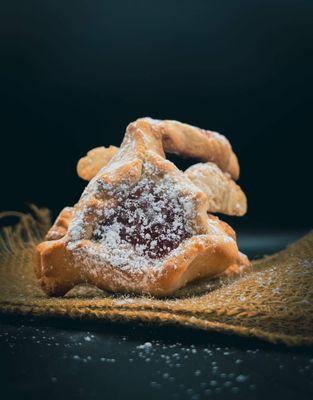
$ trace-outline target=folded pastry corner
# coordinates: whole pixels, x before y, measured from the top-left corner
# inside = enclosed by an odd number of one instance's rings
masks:
[[[250,265],[248,259],[239,252],[233,230],[227,224],[207,212],[223,212],[232,215],[243,215],[246,209],[246,198],[241,190],[230,177],[237,179],[239,174],[239,165],[228,141],[221,135],[174,121],[162,121],[143,118],[128,125],[121,147],[112,149],[98,148],[77,164],[79,175],[90,181],[77,204],[72,208],[64,209],[47,235],[46,241],[38,245],[36,274],[43,289],[48,295],[55,296],[63,295],[78,283],[89,283],[113,292],[148,294],[160,296],[170,295],[189,282],[205,277],[240,273]],[[164,157],[166,151],[199,159],[205,163],[192,166],[184,173]]]
[[[111,145],[107,148],[103,147],[98,147],[93,149],[88,152],[86,156],[80,159],[77,165],[77,172],[79,176],[83,179],[88,181],[92,179],[103,166],[106,165],[115,154],[119,148]]]

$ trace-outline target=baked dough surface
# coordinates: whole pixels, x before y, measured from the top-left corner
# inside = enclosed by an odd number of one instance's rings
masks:
[[[79,174],[90,180],[79,201],[74,207],[64,209],[47,235],[47,240],[38,246],[36,274],[43,289],[49,295],[57,296],[62,295],[79,283],[89,283],[113,292],[136,293],[163,296],[170,295],[188,283],[201,278],[243,272],[249,265],[249,261],[238,249],[234,232],[226,223],[207,213],[212,210],[241,216],[245,212],[246,202],[244,194],[230,177],[239,178],[239,165],[228,141],[221,135],[174,121],[161,121],[144,118],[128,125],[122,145],[119,149],[115,148],[92,150],[78,165]],[[195,165],[184,173],[165,158],[165,151],[200,159],[209,163]]]

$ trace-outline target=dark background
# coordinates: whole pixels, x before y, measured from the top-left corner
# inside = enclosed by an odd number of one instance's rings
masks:
[[[76,161],[90,149],[98,145],[120,144],[127,123],[141,116],[175,119],[224,133],[230,140],[241,164],[241,184],[248,196],[250,210],[245,218],[231,220],[234,227],[254,229],[309,229],[312,223],[310,187],[312,183],[312,142],[311,138],[313,83],[312,77],[313,1],[270,0],[192,1],[188,0],[148,1],[89,1],[13,0],[2,4],[0,21],[1,41],[0,85],[1,95],[0,121],[1,149],[1,210],[24,210],[26,201],[50,208],[56,213],[63,207],[77,201],[85,184],[76,176]],[[180,167],[187,166],[188,162],[181,162]]]
[[[249,213],[243,218],[226,219],[241,232],[247,230],[239,239],[240,248],[251,258],[279,250],[305,230],[312,228],[312,141],[311,136],[313,85],[313,0],[307,0],[149,0],[134,1],[118,0],[9,0],[0,2],[0,160],[1,182],[0,210],[27,210],[26,203],[52,208],[54,215],[62,208],[77,201],[85,185],[76,175],[76,161],[94,146],[120,145],[128,122],[142,116],[175,119],[224,133],[230,140],[241,164],[241,184],[249,198]],[[199,400],[205,397],[229,399],[307,399],[312,397],[312,350],[270,345],[259,341],[168,327],[99,324],[95,326],[81,323],[13,317],[8,319],[0,315],[0,393],[8,398],[43,399],[68,398],[82,399],[125,398],[167,399],[174,398]],[[153,344],[151,354],[142,354],[139,349],[146,341]],[[238,383],[238,374],[248,375],[247,383]],[[113,363],[101,361],[103,356],[117,360]],[[175,159],[183,169],[189,162]],[[182,365],[176,369],[177,355]]]

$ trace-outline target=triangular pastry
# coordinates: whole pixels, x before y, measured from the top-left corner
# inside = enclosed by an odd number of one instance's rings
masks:
[[[190,281],[204,277],[217,276],[224,273],[239,273],[249,265],[247,258],[238,251],[235,234],[229,226],[207,212],[213,204],[208,188],[200,182],[196,186],[187,175],[196,173],[192,168],[184,174],[172,163],[165,159],[164,151],[215,163],[219,168],[217,173],[209,163],[194,167],[207,170],[218,176],[217,180],[223,182],[227,188],[231,179],[224,172],[236,179],[239,174],[238,161],[228,141],[221,135],[174,121],[161,121],[144,118],[128,125],[121,148],[114,151],[114,155],[104,162],[103,167],[99,170],[98,165],[90,174],[90,178],[96,171],[75,207],[64,210],[48,234],[47,241],[38,245],[38,259],[36,274],[45,292],[50,295],[62,295],[76,285],[82,283],[94,284],[99,288],[115,292],[142,293],[161,296],[170,295]],[[227,200],[213,200],[228,212]]]

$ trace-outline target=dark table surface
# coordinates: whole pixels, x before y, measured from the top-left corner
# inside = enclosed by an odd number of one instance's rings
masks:
[[[160,327],[140,324],[87,323],[53,319],[46,320],[14,316],[0,316],[0,378],[2,398],[47,399],[193,399],[211,398],[216,399],[313,399],[313,352],[311,348],[288,348],[282,345],[272,345],[262,341],[205,332],[171,326]],[[279,233],[241,235],[239,239],[241,248],[251,257],[274,252],[297,238],[301,233]]]

